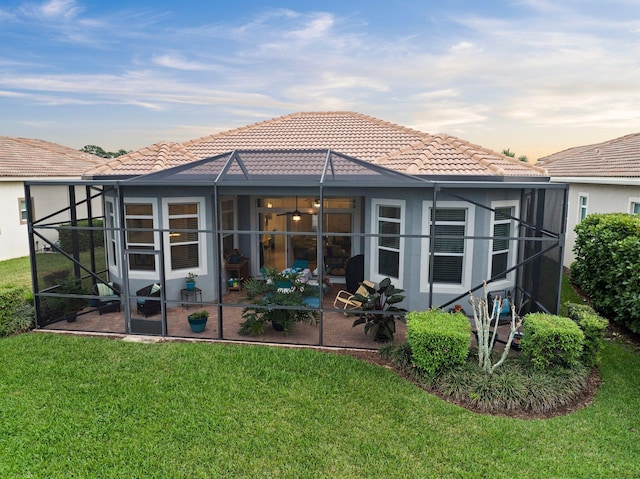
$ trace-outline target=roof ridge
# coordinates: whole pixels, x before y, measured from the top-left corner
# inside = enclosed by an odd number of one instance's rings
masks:
[[[403,154],[416,149],[421,146],[424,146],[428,148],[430,153],[434,153],[429,148],[433,142],[436,137],[432,135],[425,134],[428,138],[423,138],[408,145],[399,149],[392,151],[381,157],[376,159],[373,163],[379,164],[383,164],[387,161],[397,157]],[[429,141],[425,140],[429,139]]]
[[[269,119],[216,133],[191,140],[186,141],[180,144],[186,147],[199,144],[207,141],[232,135],[261,126],[279,123],[287,119],[308,116],[323,117],[341,115],[347,115],[369,121],[376,124],[392,128],[415,135],[424,136],[429,134],[418,130],[357,112],[344,110],[345,111],[338,110],[334,111],[301,111],[275,117]]]
[[[186,150],[181,143],[164,140],[126,154],[114,158],[109,161],[102,164],[94,170],[88,170],[87,172],[98,173],[122,166],[130,162],[143,157],[150,153],[157,152],[157,157],[153,164],[152,168],[154,171],[165,168],[169,152],[179,150],[183,154],[190,157],[194,161],[199,159]]]
[[[481,153],[496,157],[509,162],[515,165],[528,167],[540,173],[547,175],[546,169],[531,163],[522,161],[491,149],[478,145],[449,134],[444,133],[440,133],[434,136],[442,138],[444,142],[447,139],[452,139],[451,144],[456,150],[462,153],[466,153],[466,150],[471,149]],[[474,153],[469,157],[476,159],[481,165],[486,167],[497,174],[504,175],[505,173],[504,169],[486,158],[475,158],[478,153]],[[465,149],[461,149],[462,146],[466,147]]]

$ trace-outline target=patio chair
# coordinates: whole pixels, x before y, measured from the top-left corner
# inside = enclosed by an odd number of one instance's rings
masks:
[[[96,283],[93,287],[93,294],[99,296],[99,298],[90,300],[90,305],[98,308],[100,316],[105,312],[112,312],[116,311],[120,312],[121,308],[120,293],[121,289],[119,284],[114,282],[107,283]]]
[[[364,257],[363,253],[358,255],[354,256],[347,261],[345,269],[345,276],[346,290],[347,290],[353,293],[358,289],[360,283],[364,281]]]
[[[505,324],[511,321],[511,291],[507,290],[496,292],[489,292],[487,298],[488,304],[493,306],[493,311],[498,317],[498,324]],[[501,300],[501,306],[498,312],[498,305],[497,301],[494,305],[494,298]]]
[[[303,270],[308,268],[309,261],[305,259],[295,259],[293,263],[292,268],[294,270]]]
[[[334,307],[337,308],[343,307],[341,308],[345,310],[354,309],[358,309],[362,304],[361,302],[354,299],[355,296],[359,294],[363,296],[368,296],[368,291],[365,286],[365,285],[373,289],[376,286],[372,282],[365,280],[357,289],[354,295],[346,290],[340,290],[337,294],[334,300]]]
[[[161,309],[161,300],[147,299],[142,297],[160,297],[161,288],[159,284],[155,283],[146,286],[136,292],[136,296],[138,296],[137,303],[137,311],[139,314],[143,314],[147,317],[153,314],[157,314]]]

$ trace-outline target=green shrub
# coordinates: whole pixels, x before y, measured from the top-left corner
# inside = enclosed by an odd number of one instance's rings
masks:
[[[102,246],[104,242],[104,233],[101,229],[94,230],[80,229],[76,230],[78,234],[79,251],[88,251],[90,247],[90,237],[93,233],[94,246]],[[72,230],[65,228],[70,226],[70,223],[65,223],[63,228],[58,228],[60,247],[63,251],[68,252],[73,251],[72,242]],[[101,228],[103,227],[103,220],[93,220],[92,227]],[[77,226],[87,228],[88,224],[88,220],[82,220],[77,222]]]
[[[585,366],[590,367],[596,365],[599,361],[599,355],[605,335],[605,330],[608,324],[607,320],[598,316],[596,312],[589,305],[581,304],[567,303],[567,310],[569,318],[576,322],[584,334],[584,345],[581,360]]]
[[[407,340],[410,345],[415,365],[433,376],[444,370],[462,365],[467,357],[471,341],[471,328],[468,318],[462,313],[449,313],[439,310],[429,310],[431,311],[413,312],[407,314]]]
[[[572,367],[578,364],[582,354],[584,338],[584,334],[575,322],[568,318],[540,313],[532,313],[525,316],[523,324],[524,330],[524,336],[521,342],[521,349],[524,356],[538,369],[547,369],[554,366]]]
[[[603,316],[613,319],[634,332],[640,333],[640,215],[618,214],[596,214],[587,216],[575,229],[577,235],[574,250],[576,260],[571,269],[571,280],[589,296],[595,309]]]
[[[34,318],[34,308],[27,298],[31,296],[26,288],[14,286],[0,289],[0,337],[6,336],[29,330],[33,326]]]

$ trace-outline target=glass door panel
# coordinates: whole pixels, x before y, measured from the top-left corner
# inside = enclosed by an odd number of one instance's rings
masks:
[[[129,294],[133,298],[128,328],[130,333],[135,334],[162,335],[166,335],[166,327],[163,318],[164,309],[162,306],[164,299],[164,291],[162,291],[160,277],[153,275],[144,281],[144,285],[140,287],[140,282],[136,282],[138,289],[130,289]],[[158,251],[147,253],[138,251],[127,251],[128,260],[131,265],[131,259],[136,258],[144,263],[150,263],[159,262]]]

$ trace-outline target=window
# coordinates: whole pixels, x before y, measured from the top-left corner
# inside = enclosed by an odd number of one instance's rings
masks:
[[[431,221],[435,221],[434,236],[434,263],[433,279],[435,283],[457,284],[461,284],[462,280],[462,272],[465,250],[466,209],[458,208],[437,208],[435,211],[431,208]]]
[[[27,207],[27,203],[25,198],[20,198],[18,199],[19,207],[19,218],[20,224],[25,224],[28,222]],[[31,198],[31,203],[33,207],[33,198]]]
[[[110,201],[105,202],[106,212],[106,224],[107,232],[106,230],[107,244],[107,257],[109,266],[117,267],[118,261],[117,241],[116,238],[117,233],[114,228],[116,224],[115,208],[115,204]]]
[[[588,213],[587,209],[588,207],[588,195],[584,194],[580,194],[579,197],[579,215],[578,222],[580,222],[585,219]]]
[[[154,222],[154,203],[134,200],[130,202],[125,203],[125,213],[126,245],[128,249],[143,250],[149,250],[150,252],[156,249],[155,243]],[[129,266],[131,272],[156,272],[156,259],[154,254],[135,253],[130,255]]]
[[[502,203],[492,203],[493,208],[491,225],[492,237],[490,251],[490,269],[488,278],[495,278],[497,280],[512,280],[513,273],[503,273],[515,264],[515,249],[516,243],[507,238],[513,237],[516,227],[515,220],[511,218],[516,217],[516,205],[510,205]]]
[[[439,202],[438,207],[434,210],[430,202],[423,202],[423,234],[429,237],[432,233],[434,238],[426,238],[423,242],[422,250],[423,264],[421,275],[421,291],[429,291],[429,269],[431,252],[433,252],[433,272],[432,277],[435,289],[444,292],[462,292],[469,288],[469,283],[471,263],[470,258],[472,242],[467,237],[472,235],[474,210],[463,202]],[[433,234],[430,228],[433,224]]]
[[[163,200],[163,216],[164,227],[167,231],[165,238],[168,244],[165,251],[165,262],[167,266],[166,277],[173,278],[185,276],[188,271],[197,274],[204,274],[205,257],[202,234],[198,231],[204,227],[203,222],[204,198],[172,198]]]
[[[200,266],[199,241],[199,207],[199,203],[168,203],[169,222],[170,264],[171,270],[188,269],[198,268]]]
[[[630,198],[630,205],[629,212],[632,214],[640,214],[640,198]]]
[[[401,236],[404,232],[404,210],[405,202],[401,200],[388,200],[374,199],[372,203],[373,225],[379,236],[374,236],[372,245],[373,257],[372,266],[373,270],[372,277],[375,282],[387,277],[394,278],[399,285],[401,284],[404,240]]]
[[[221,229],[228,231],[237,230],[235,212],[235,198],[222,198],[221,201],[220,213],[221,215],[220,219]],[[235,247],[235,234],[227,232],[222,233],[222,249],[225,256],[231,253]]]

